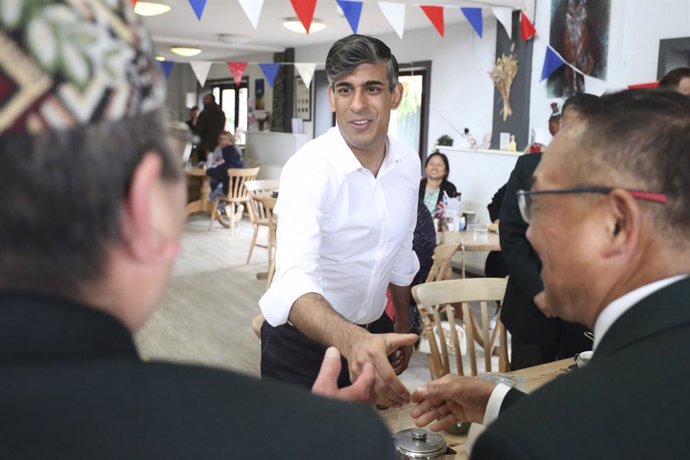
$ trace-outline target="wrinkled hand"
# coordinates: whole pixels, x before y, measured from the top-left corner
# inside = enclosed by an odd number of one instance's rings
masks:
[[[548,318],[554,318],[557,316],[547,307],[545,293],[543,290],[533,297],[533,302],[537,307],[542,313],[542,314]]]
[[[351,345],[347,357],[351,380],[355,381],[363,373],[366,363],[373,364],[375,371],[374,397],[372,402],[388,406],[401,406],[409,401],[409,391],[397,377],[392,365],[387,357],[403,347],[410,347],[418,340],[418,336],[414,334],[398,334],[394,333],[382,334],[372,334],[366,333],[358,337]],[[401,350],[402,355],[395,366],[402,372],[409,362],[408,352]]]
[[[319,373],[315,382],[312,387],[312,392],[319,395],[331,398],[354,402],[367,403],[371,402],[373,391],[373,387],[375,380],[375,373],[373,365],[370,363],[365,364],[361,373],[357,379],[350,386],[343,388],[338,388],[337,384],[339,375],[341,370],[341,361],[339,351],[334,347],[329,347],[326,351]]]
[[[440,431],[455,423],[464,422],[482,423],[487,405],[492,392],[496,384],[475,378],[471,378],[448,374],[441,378],[428,383],[424,386],[419,388],[412,394],[411,399],[418,404],[411,413],[416,425],[422,427],[434,422],[430,427],[432,431]]]

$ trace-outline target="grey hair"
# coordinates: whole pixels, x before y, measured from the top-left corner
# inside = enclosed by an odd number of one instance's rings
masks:
[[[327,56],[325,68],[330,87],[334,86],[336,80],[354,71],[357,66],[367,63],[384,63],[387,67],[388,87],[391,92],[398,84],[399,70],[398,62],[387,45],[380,40],[372,37],[356,34],[352,34],[337,41],[333,44]]]

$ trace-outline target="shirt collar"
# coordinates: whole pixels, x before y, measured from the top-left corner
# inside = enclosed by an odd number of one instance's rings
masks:
[[[625,313],[636,304],[644,298],[661,289],[689,275],[682,274],[656,281],[640,287],[627,293],[613,301],[604,308],[596,320],[594,328],[594,339],[593,350],[595,350],[611,326]]]
[[[335,144],[337,147],[335,150],[336,155],[346,175],[364,168],[356,157],[346,142],[337,126],[329,129],[328,134],[334,137]],[[400,153],[391,146],[391,139],[387,135],[386,146],[386,151],[383,162],[378,175],[380,177],[391,171],[401,160]]]

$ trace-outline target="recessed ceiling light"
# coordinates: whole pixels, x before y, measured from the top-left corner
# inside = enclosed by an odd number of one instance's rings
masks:
[[[137,1],[134,8],[134,12],[142,16],[155,16],[164,14],[170,11],[171,7],[167,5],[159,3],[149,2]]]
[[[166,60],[164,56],[162,56],[158,55],[160,56],[155,56],[155,60],[162,62]]]
[[[174,47],[170,48],[170,51],[178,55],[186,57],[190,57],[195,56],[201,53],[201,49],[192,47]]]
[[[296,17],[284,18],[283,26],[289,30],[298,33],[306,34],[307,33],[301,21]],[[311,23],[309,33],[313,33],[318,32],[326,28],[326,24],[322,20],[314,18]]]

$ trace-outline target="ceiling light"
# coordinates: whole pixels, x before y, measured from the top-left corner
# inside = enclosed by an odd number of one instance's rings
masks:
[[[164,56],[162,56],[158,55],[160,56],[155,56],[155,60],[162,62],[164,62],[166,60]]]
[[[139,15],[144,16],[155,16],[164,14],[170,11],[171,7],[167,5],[159,3],[149,2],[137,1],[134,8],[134,12]]]
[[[192,47],[173,47],[169,49],[171,50],[171,52],[184,57],[190,57],[195,56],[201,53],[201,49]]]
[[[306,34],[307,33],[301,21],[296,17],[284,18],[283,26],[289,30],[298,33]],[[313,33],[318,32],[326,28],[326,24],[322,20],[314,18],[311,23],[309,33]]]
[[[245,35],[237,34],[217,34],[218,41],[227,45],[234,46],[240,46],[249,42],[251,38]]]

